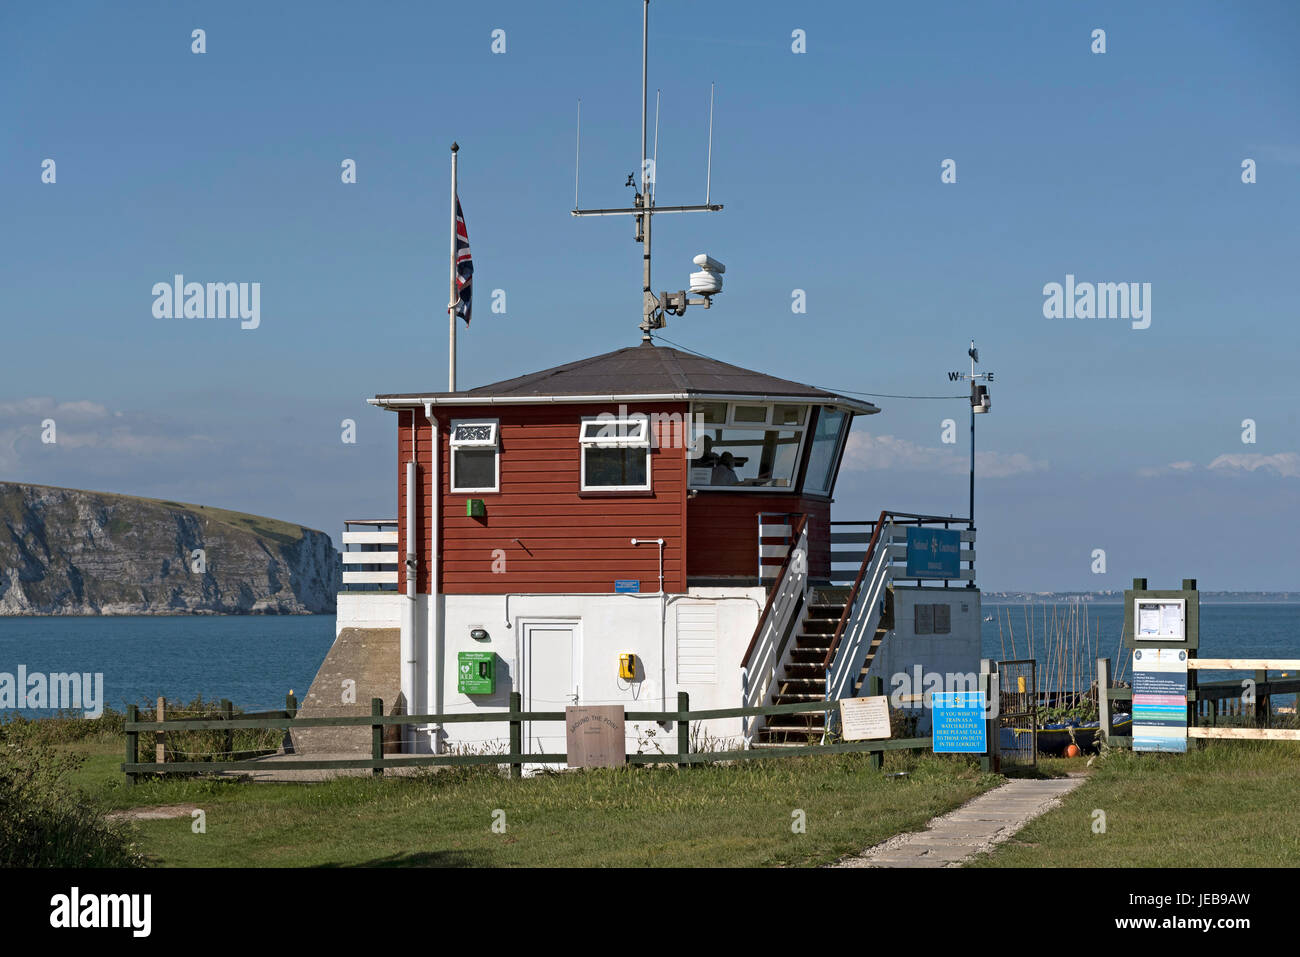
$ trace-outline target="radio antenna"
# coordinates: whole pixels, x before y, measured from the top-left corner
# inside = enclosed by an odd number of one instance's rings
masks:
[[[714,100],[714,84],[711,82],[710,95],[709,126],[708,139],[708,154],[706,170],[706,194],[705,205],[708,205],[709,201],[711,181],[711,161],[712,143]],[[577,205],[575,196],[575,206]]]
[[[656,95],[655,126],[653,152],[653,158],[651,164],[650,186],[649,195],[651,208],[655,205],[655,199],[658,169],[657,164],[657,154],[661,90],[657,90]]]
[[[574,207],[577,208],[579,204],[578,199],[580,156],[581,102],[580,97],[577,102],[577,126],[575,146],[575,198]]]
[[[722,264],[703,254],[694,258],[703,271],[691,275],[690,292],[701,297],[692,299],[685,290],[657,295],[651,289],[652,218],[654,214],[720,211],[724,206],[710,203],[713,106],[713,86],[710,94],[709,167],[706,176],[706,201],[704,205],[657,206],[656,172],[660,92],[657,92],[653,160],[647,152],[648,112],[648,0],[643,0],[643,14],[640,188],[635,194],[633,206],[584,209],[578,207],[578,173],[575,160],[575,202],[571,216],[608,216],[631,215],[635,223],[635,240],[642,245],[642,271],[643,313],[640,325],[643,342],[651,342],[651,331],[664,327],[667,314],[682,315],[689,304],[710,308],[711,297],[720,291],[722,282],[718,274],[724,271]],[[636,187],[634,177],[629,175],[627,185]],[[579,143],[580,139],[580,104],[579,100]]]

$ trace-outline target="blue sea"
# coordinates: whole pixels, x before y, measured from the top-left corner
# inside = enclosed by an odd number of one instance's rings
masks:
[[[331,615],[297,616],[0,617],[0,672],[15,674],[19,665],[25,665],[28,673],[102,673],[104,704],[123,711],[127,704],[151,703],[159,696],[186,702],[200,694],[209,699],[226,698],[248,711],[283,709],[286,695],[292,689],[301,702],[334,639],[335,618]],[[47,716],[52,712],[22,709],[27,716]]]
[[[1200,603],[1200,641],[1198,658],[1279,658],[1300,659],[1300,604],[1259,602],[1225,603]],[[982,656],[1002,660],[1035,657],[1040,666],[1039,690],[1044,687],[1042,672],[1047,666],[1044,636],[1052,633],[1053,608],[1059,619],[1070,612],[1070,606],[1010,604],[983,602],[983,614],[995,618],[982,624]],[[1095,676],[1095,657],[1110,657],[1113,674],[1128,679],[1128,653],[1120,648],[1124,609],[1124,604],[1079,603],[1078,617],[1088,616],[1093,660],[1087,674],[1080,676],[1079,687],[1085,687]],[[1200,681],[1227,681],[1250,676],[1243,672],[1202,671]],[[1032,627],[1035,654],[1029,655],[1026,637]]]
[[[103,672],[105,703],[122,711],[126,704],[152,702],[158,695],[185,702],[200,694],[209,699],[227,698],[248,711],[281,708],[290,689],[302,700],[334,639],[334,617],[311,616],[50,617],[0,618],[0,672],[15,674],[20,664],[30,673]],[[1300,604],[1267,603],[1201,604],[1201,657],[1247,657],[1300,658]],[[995,659],[1026,657],[1026,609],[1032,618],[1040,670],[1047,669],[1043,635],[1049,629],[1053,606],[987,603],[983,612],[996,620],[983,623],[983,655]],[[1118,651],[1124,606],[1091,603],[1080,606],[1090,616],[1094,655],[1109,656],[1120,673],[1125,655]],[[1239,675],[1223,672],[1206,672],[1203,680],[1226,680]],[[997,629],[999,612],[1002,618],[1002,636]],[[51,713],[27,710],[32,717]]]

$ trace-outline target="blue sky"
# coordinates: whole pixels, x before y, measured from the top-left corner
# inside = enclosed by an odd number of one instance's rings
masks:
[[[984,588],[1123,588],[1134,575],[1165,583],[1196,576],[1205,588],[1300,589],[1293,530],[1300,526],[1298,223],[1300,196],[1300,7],[1292,3],[793,4],[652,2],[650,88],[662,90],[658,177],[661,204],[703,201],[709,82],[717,82],[712,192],[723,213],[659,218],[655,232],[656,288],[680,288],[702,249],[727,262],[726,289],[713,308],[670,320],[667,339],[728,362],[832,388],[915,395],[957,394],[945,373],[962,368],[971,336],[995,376],[992,413],[978,422],[980,573]],[[637,343],[640,256],[627,219],[572,219],[575,102],[583,108],[582,205],[625,205],[639,150],[640,3],[73,3],[0,9],[0,193],[5,373],[0,385],[0,478],[190,500],[296,520],[338,535],[343,518],[395,515],[394,417],[364,405],[373,393],[445,389],[449,144],[461,143],[461,192],[475,261],[476,317],[459,350],[462,388]],[[967,402],[881,398],[882,414],[859,421],[838,489],[836,519],[869,518],[881,509],[966,512]],[[261,325],[153,317],[151,286],[178,273],[193,281],[261,282]],[[1151,283],[1151,327],[1137,331],[1122,319],[1044,319],[1044,284],[1081,281]],[[339,442],[341,419],[357,420],[357,444]],[[56,419],[58,443],[40,443],[40,421]],[[357,184],[340,183],[343,159],[357,161]],[[491,290],[505,290],[506,314],[489,312]],[[948,417],[958,420],[956,445],[939,440]],[[791,313],[792,290],[806,291],[807,314]],[[206,54],[191,53],[193,29],[206,30]],[[40,182],[44,159],[56,160],[57,182]],[[1257,183],[1241,182],[1243,159],[1256,161]],[[956,161],[957,182],[940,182],[943,160]],[[1106,30],[1106,53],[1090,52],[1096,28]],[[806,53],[791,52],[793,30],[806,31]],[[1242,443],[1243,419],[1256,421],[1256,442]],[[494,29],[505,30],[506,52],[490,51]],[[1106,573],[1092,572],[1096,548],[1106,550]]]

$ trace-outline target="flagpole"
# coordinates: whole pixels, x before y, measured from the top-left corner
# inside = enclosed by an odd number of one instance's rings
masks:
[[[449,302],[448,306],[449,324],[449,392],[456,392],[456,372],[457,358],[456,335],[456,315],[455,308],[458,298],[456,285],[457,271],[456,267],[457,247],[457,172],[458,144],[454,142],[451,146],[451,190],[450,237]]]

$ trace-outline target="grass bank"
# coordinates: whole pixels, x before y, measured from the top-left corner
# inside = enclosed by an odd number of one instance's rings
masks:
[[[1095,761],[1087,782],[1063,800],[1062,806],[1035,820],[998,849],[973,861],[970,866],[1019,867],[1223,867],[1296,866],[1300,861],[1300,815],[1295,814],[1295,782],[1300,776],[1300,748],[1291,742],[1207,741],[1204,749],[1193,748],[1186,754],[1156,754],[1113,751]],[[1098,810],[1104,813],[1104,831],[1095,830]]]
[[[153,779],[128,790],[122,782],[120,740],[98,740],[72,745],[86,757],[77,779],[89,798],[106,809],[189,804],[205,811],[206,833],[194,834],[191,814],[168,820],[141,820],[133,825],[139,848],[154,866],[807,866],[827,863],[906,830],[921,829],[932,816],[947,812],[999,782],[965,759],[889,754],[884,774],[872,771],[866,755],[816,756],[693,768],[632,768],[555,773],[513,782],[486,768],[444,769],[412,777],[344,778],[313,784],[250,783],[233,779]]]

